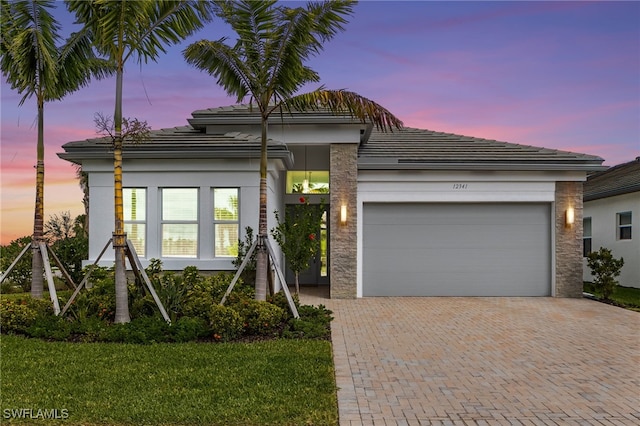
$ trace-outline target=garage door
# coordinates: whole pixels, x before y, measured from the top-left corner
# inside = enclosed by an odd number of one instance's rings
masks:
[[[365,203],[363,210],[363,296],[548,296],[551,292],[551,267],[550,204],[483,204]]]

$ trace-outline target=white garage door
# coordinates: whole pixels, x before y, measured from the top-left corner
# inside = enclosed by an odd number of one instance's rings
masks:
[[[487,204],[390,203],[365,203],[363,209],[363,296],[548,296],[551,292],[551,233],[550,204]]]

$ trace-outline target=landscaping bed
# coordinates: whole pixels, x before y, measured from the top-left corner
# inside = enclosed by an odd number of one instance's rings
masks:
[[[604,303],[635,311],[640,312],[640,288],[616,286],[614,291],[608,299],[604,299],[601,293],[594,287],[592,283],[586,282],[585,281],[584,286],[585,297]]]

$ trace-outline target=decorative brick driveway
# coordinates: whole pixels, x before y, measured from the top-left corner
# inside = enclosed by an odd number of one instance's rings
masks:
[[[332,300],[303,295],[303,303],[323,304],[335,312],[332,333],[341,425],[572,425],[640,425],[640,314],[585,299],[521,298],[367,298],[355,300]]]

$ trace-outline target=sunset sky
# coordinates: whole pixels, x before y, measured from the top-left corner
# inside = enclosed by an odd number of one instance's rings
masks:
[[[352,90],[378,102],[402,119],[407,126],[597,155],[605,159],[605,165],[615,165],[640,157],[640,2],[502,2],[361,1],[344,32],[338,35],[310,65],[319,73],[326,88]],[[155,63],[139,65],[131,61],[125,73],[123,106],[124,116],[146,120],[153,129],[186,125],[193,110],[235,104],[216,84],[215,79],[184,63],[181,52],[189,43],[201,39],[215,39],[231,34],[225,24],[217,20],[181,45],[173,47]],[[45,105],[45,218],[69,210],[73,216],[82,213],[81,194],[72,165],[56,156],[65,142],[95,137],[94,114],[113,115],[115,84],[114,79],[95,82],[58,102]],[[1,79],[1,245],[33,232],[33,219],[37,131],[35,127],[37,112],[33,98],[19,108],[20,96]],[[72,18],[60,3],[56,13],[65,33],[72,31]]]

